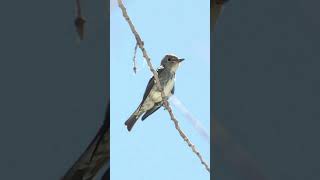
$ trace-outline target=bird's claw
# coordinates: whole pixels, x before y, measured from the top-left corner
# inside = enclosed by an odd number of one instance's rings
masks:
[[[165,100],[163,101],[168,101],[169,97],[167,96],[166,95],[163,99]]]
[[[168,105],[168,101],[169,97],[167,96],[165,96],[164,99],[164,101],[162,105],[163,105],[165,111],[166,110],[167,110],[166,106]]]

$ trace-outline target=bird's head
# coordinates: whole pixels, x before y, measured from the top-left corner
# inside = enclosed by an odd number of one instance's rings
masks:
[[[173,72],[175,72],[179,66],[179,64],[185,59],[178,58],[177,56],[170,54],[166,54],[168,55],[165,55],[161,62],[161,66],[162,66],[167,69],[168,69]]]

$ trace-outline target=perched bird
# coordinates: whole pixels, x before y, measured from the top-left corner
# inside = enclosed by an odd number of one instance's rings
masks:
[[[159,109],[162,105],[162,99],[161,92],[158,88],[155,81],[153,76],[149,81],[143,96],[143,99],[138,107],[125,123],[127,128],[129,132],[142,114],[142,120],[146,119],[150,115]],[[176,71],[180,63],[185,59],[180,59],[174,55],[165,55],[161,62],[161,66],[157,70],[158,75],[161,86],[163,88],[166,99],[167,98],[174,94],[175,75]]]
[[[105,114],[105,118],[103,124],[94,138],[81,155],[74,163],[61,179],[62,180],[92,180],[97,179],[98,172],[104,171],[104,174],[101,180],[110,180],[110,122],[110,105],[108,104]]]

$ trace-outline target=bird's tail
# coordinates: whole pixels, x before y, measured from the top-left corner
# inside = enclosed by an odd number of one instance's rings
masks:
[[[139,110],[139,106],[136,111],[131,115],[125,123],[125,124],[127,127],[128,131],[131,131],[132,128],[141,115],[142,114],[137,113]]]

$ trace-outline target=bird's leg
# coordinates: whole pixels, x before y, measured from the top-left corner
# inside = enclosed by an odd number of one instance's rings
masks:
[[[168,102],[169,96],[165,96],[164,99],[164,101]],[[165,111],[166,109],[165,105],[164,107],[163,105],[164,109]],[[165,102],[162,102],[162,106],[163,104]]]

